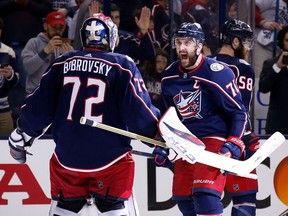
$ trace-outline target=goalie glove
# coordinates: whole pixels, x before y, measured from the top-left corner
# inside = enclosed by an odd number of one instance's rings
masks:
[[[30,148],[34,140],[34,139],[18,128],[17,127],[10,135],[8,141],[10,149],[10,153],[13,158],[20,163],[25,163],[26,161],[26,154],[30,154],[31,155],[28,151],[27,153],[27,149]]]

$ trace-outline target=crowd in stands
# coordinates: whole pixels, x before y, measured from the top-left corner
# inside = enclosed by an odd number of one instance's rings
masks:
[[[0,0],[1,31],[0,64],[4,64],[2,57],[3,48],[4,44],[11,48],[9,52],[13,58],[14,63],[9,64],[13,69],[15,76],[20,78],[13,85],[9,85],[9,101],[14,127],[26,95],[31,93],[38,85],[42,75],[54,59],[62,53],[73,49],[77,50],[81,49],[81,43],[79,31],[84,20],[96,13],[102,12],[107,13],[108,8],[112,20],[119,27],[119,42],[116,46],[114,52],[122,53],[131,57],[140,69],[142,73],[149,91],[151,91],[152,102],[161,109],[162,104],[157,99],[161,93],[160,83],[162,71],[176,58],[170,42],[170,33],[182,22],[196,22],[200,23],[205,33],[206,41],[203,51],[205,55],[215,54],[219,47],[219,10],[218,6],[214,1],[206,0],[173,0],[173,11],[169,10],[170,0],[131,0],[125,1],[111,0],[111,4],[107,5],[109,1],[97,0]],[[288,19],[287,8],[287,1],[283,0],[266,1],[256,0],[256,32],[258,36],[256,44],[256,52],[262,56],[255,66],[256,75],[260,74],[263,62],[267,59],[275,56],[275,50],[279,53],[280,49],[275,44],[275,38],[274,34],[287,24]],[[237,0],[227,0],[227,19],[237,18]],[[0,114],[2,99],[2,87],[0,81]],[[56,25],[54,21],[59,18],[61,22]],[[3,123],[0,117],[0,129]],[[0,80],[3,79],[0,73]]]

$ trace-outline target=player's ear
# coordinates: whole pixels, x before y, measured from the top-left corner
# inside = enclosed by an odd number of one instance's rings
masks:
[[[196,55],[200,55],[201,52],[203,48],[203,44],[202,43],[198,43],[196,51]]]
[[[231,44],[233,48],[237,48],[240,44],[240,42],[239,38],[235,37],[234,37]]]

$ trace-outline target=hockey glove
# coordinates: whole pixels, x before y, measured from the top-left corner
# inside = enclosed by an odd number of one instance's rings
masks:
[[[245,146],[244,158],[245,160],[251,157],[260,147],[259,137],[254,135],[247,135],[242,138],[244,142]]]
[[[30,148],[34,140],[35,139],[31,137],[21,130],[17,128],[10,134],[8,141],[10,149],[10,153],[13,158],[20,163],[25,163],[26,161],[26,154],[31,154],[27,152],[27,149]]]
[[[221,155],[228,157],[233,158],[238,160],[241,156],[245,148],[245,146],[243,142],[240,138],[231,136],[229,137],[228,137],[226,141],[220,149],[218,153]],[[222,174],[225,175],[229,174],[230,173],[226,171],[222,171]]]
[[[243,142],[240,138],[236,137],[234,137],[230,136],[223,145],[220,149],[218,153],[221,155],[233,158],[238,160],[242,154],[245,148],[245,146]]]
[[[156,146],[153,151],[154,158],[154,162],[156,166],[162,167],[166,167],[168,168],[172,167],[172,164],[168,158],[169,154],[169,149],[166,149],[162,147]]]

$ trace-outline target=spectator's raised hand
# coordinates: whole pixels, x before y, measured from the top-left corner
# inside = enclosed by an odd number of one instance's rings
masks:
[[[89,17],[91,17],[94,15],[92,14],[99,13],[100,13],[100,10],[98,1],[92,0],[91,4],[89,6]]]
[[[145,34],[147,33],[149,29],[150,23],[151,12],[149,8],[145,7],[144,6],[141,10],[141,11],[139,19],[136,16],[135,18],[135,22],[139,29],[141,33],[141,34]]]

